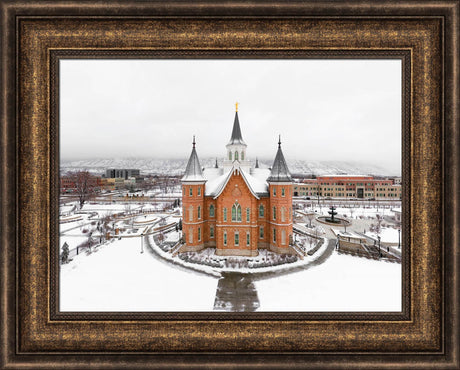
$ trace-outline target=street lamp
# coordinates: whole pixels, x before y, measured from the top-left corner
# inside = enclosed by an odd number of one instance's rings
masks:
[[[144,234],[145,233],[141,233],[141,252],[140,252],[141,254],[144,253],[143,246],[143,242],[144,238],[143,240]]]

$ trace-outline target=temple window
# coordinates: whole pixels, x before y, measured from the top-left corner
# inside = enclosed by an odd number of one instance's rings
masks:
[[[264,209],[263,205],[260,205],[259,208],[259,217],[264,217]]]
[[[241,214],[241,206],[237,203],[235,203],[232,207],[232,222],[241,222],[242,219]]]

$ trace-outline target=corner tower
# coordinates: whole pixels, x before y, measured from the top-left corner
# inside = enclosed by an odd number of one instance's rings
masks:
[[[270,175],[267,179],[269,187],[269,195],[270,211],[269,215],[270,229],[270,239],[269,244],[272,251],[279,253],[288,253],[289,245],[292,244],[293,222],[292,197],[292,178],[287,166],[281,147],[281,141],[279,137],[277,153],[272,167]]]
[[[224,170],[230,169],[235,161],[239,162],[239,166],[244,169],[249,170],[251,166],[250,162],[246,159],[246,151],[247,145],[243,140],[239,121],[238,112],[238,102],[235,105],[235,115],[233,127],[231,137],[229,142],[226,146],[227,152],[226,156],[224,160]]]
[[[184,175],[181,180],[182,184],[183,224],[183,234],[186,245],[184,251],[197,251],[204,248],[204,204],[205,186],[206,180],[203,175],[202,169],[195,148],[195,137],[193,137],[192,150]]]

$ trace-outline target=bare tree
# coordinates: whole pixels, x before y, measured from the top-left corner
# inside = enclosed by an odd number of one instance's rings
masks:
[[[383,220],[382,216],[380,214],[376,214],[377,224],[375,230],[377,235],[380,234],[381,228],[381,227]]]
[[[312,225],[312,220],[316,219],[315,218],[315,214],[313,213],[308,213],[306,216],[309,221],[309,226],[311,229]]]
[[[66,175],[71,178],[75,185],[76,192],[78,196],[80,207],[81,208],[88,199],[95,193],[96,189],[96,182],[94,177],[87,171],[77,171],[75,172],[70,172]]]
[[[355,211],[351,206],[349,209],[350,215],[351,220],[353,218],[353,214]]]
[[[111,228],[110,223],[112,220],[112,215],[111,213],[107,213],[101,217],[99,221],[98,226],[97,228],[100,233],[100,243],[102,244],[106,239],[107,234]]]

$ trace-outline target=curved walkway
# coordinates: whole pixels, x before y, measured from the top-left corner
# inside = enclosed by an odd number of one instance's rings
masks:
[[[310,269],[311,267],[319,265],[325,262],[332,254],[335,248],[336,243],[336,239],[328,239],[328,244],[326,248],[320,256],[314,260],[307,264],[301,266],[297,266],[289,268],[285,270],[254,274],[254,280],[260,280],[272,278],[276,275],[292,273]]]
[[[197,272],[216,277],[216,274],[222,276],[224,272],[229,275],[233,273],[243,275],[249,275],[252,279],[257,280],[267,279],[273,277],[300,271],[305,270],[323,263],[332,255],[336,244],[336,239],[327,239],[328,243],[326,247],[322,247],[316,252],[318,257],[301,265],[293,266],[290,264],[286,264],[283,268],[279,268],[280,266],[272,271],[259,271],[255,270],[250,272],[244,271],[220,271],[217,269],[210,269],[212,270],[200,268],[200,264],[182,263],[182,261],[175,260],[165,253],[157,249],[158,247],[155,242],[148,237],[144,237],[147,245],[153,254],[160,258],[165,262],[169,262],[172,266],[190,270],[190,271]]]

